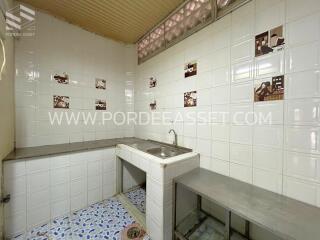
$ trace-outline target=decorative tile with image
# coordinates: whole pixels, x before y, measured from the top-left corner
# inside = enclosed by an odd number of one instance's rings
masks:
[[[192,92],[188,92],[184,93],[184,107],[193,107],[197,106],[197,91],[190,91]]]
[[[53,98],[53,106],[54,108],[58,108],[69,109],[70,103],[70,97],[66,96],[64,96],[54,95]]]
[[[105,90],[106,88],[106,80],[97,78],[95,80],[95,85],[96,89],[100,89]]]
[[[259,56],[266,54],[273,51],[269,46],[269,31],[262,33],[256,36],[255,39],[255,55],[256,57]]]
[[[157,79],[154,77],[150,77],[149,80],[149,88],[153,88],[157,86]]]
[[[95,109],[98,110],[106,110],[106,100],[96,100],[95,103]]]
[[[271,30],[270,31],[270,46],[271,48],[275,48],[281,46],[285,44],[285,40],[283,34],[283,27],[282,25],[280,26],[275,28]]]
[[[256,57],[264,55],[272,52],[277,51],[283,50],[283,47],[285,43],[285,40],[283,34],[283,27],[282,25],[280,26],[260,34],[255,36],[255,55]]]
[[[69,84],[69,76],[65,71],[63,74],[59,75],[60,74],[55,74],[53,77],[54,80],[59,84]]]
[[[255,102],[264,101],[283,100],[284,98],[284,74],[280,76],[273,77],[270,79],[265,79],[257,81],[256,80],[254,91],[254,100]]]
[[[184,74],[185,78],[191,77],[192,76],[197,75],[197,63],[198,62],[195,61],[185,64],[184,70]]]

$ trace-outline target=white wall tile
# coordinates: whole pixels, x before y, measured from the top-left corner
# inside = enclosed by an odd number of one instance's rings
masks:
[[[212,130],[211,129],[211,125],[210,123],[198,122],[197,125],[197,137],[203,139],[211,139],[211,134]]]
[[[254,120],[253,109],[253,104],[251,103],[243,103],[241,104],[232,104],[230,107],[230,118],[232,123],[237,124],[252,124]]]
[[[229,143],[227,142],[217,141],[213,141],[212,144],[212,154],[211,152],[212,158],[223,160],[226,161],[229,161]]]
[[[197,129],[196,125],[195,123],[191,123],[185,122],[184,125],[184,130],[183,135],[189,137],[196,137]]]
[[[267,54],[267,55],[256,58],[255,63],[255,74],[256,78],[263,78],[276,76],[283,75],[284,73],[284,51],[281,51],[277,53]]]
[[[87,206],[87,196],[85,194],[81,194],[71,198],[70,203],[71,207],[71,211],[74,211],[79,210]]]
[[[286,99],[304,98],[315,97],[319,97],[320,95],[320,84],[319,71],[306,71],[304,72],[300,72],[289,74],[288,74],[286,79],[285,96]]]
[[[281,194],[282,192],[282,175],[280,174],[276,174],[276,173],[258,169],[253,169],[253,184],[259,187]]]
[[[4,179],[4,192],[8,194],[9,192],[13,197],[23,194],[25,194],[27,189],[27,177],[25,176],[20,176],[22,177],[17,177],[13,179]]]
[[[283,146],[283,126],[281,125],[267,125],[261,126],[263,125],[257,126],[259,125],[255,126],[254,125],[253,144],[259,146],[264,146],[276,148],[280,148],[280,150]]]
[[[206,71],[208,72],[199,73],[198,78],[196,82],[196,88],[199,89],[206,89],[211,87],[213,79],[213,75],[212,71]]]
[[[27,207],[28,209],[35,208],[40,205],[47,204],[49,204],[50,200],[50,188],[43,190],[37,192],[29,193],[27,199]]]
[[[295,178],[288,177],[284,177],[283,180],[283,191],[284,195],[310,204],[315,205],[317,204],[317,185],[313,184],[309,182],[299,180]]]
[[[197,142],[197,152],[199,152],[201,156],[202,155],[209,157],[211,156],[211,141],[207,139],[206,140],[204,139],[198,139]]]
[[[283,124],[284,112],[284,105],[283,101],[268,101],[266,102],[255,102],[254,105],[254,111],[257,122],[255,123],[260,124]]]
[[[59,169],[55,169],[50,171],[50,181],[51,185],[61,184],[64,183],[69,182],[70,175],[69,172],[69,168],[61,168]]]
[[[211,158],[207,156],[200,156],[200,167],[205,169],[210,170],[211,162]]]
[[[315,127],[299,126],[287,126],[285,129],[285,149],[289,150],[290,151],[294,151],[310,153],[319,153],[320,149],[319,140],[320,129]]]
[[[237,43],[245,40],[250,39],[253,34],[254,28],[254,6],[253,2],[250,3],[241,8],[237,11],[232,12],[231,17],[232,15],[232,23],[231,38],[231,42],[233,43]]]
[[[248,81],[253,79],[254,70],[254,66],[252,61],[246,61],[248,62],[243,62],[231,65],[231,81],[235,83],[238,82],[243,82]]]
[[[17,177],[24,176],[26,173],[26,164],[24,160],[19,160],[21,161],[14,161],[4,162],[3,165],[3,174],[4,180],[8,180],[12,178],[14,179]]]
[[[228,66],[230,61],[230,49],[228,46],[227,48],[221,49],[214,52],[214,56],[215,56],[212,60],[212,69],[216,69]]]
[[[224,161],[219,159],[212,159],[211,164],[211,168],[209,169],[220,174],[224,175],[229,176],[230,172],[229,170],[230,166],[230,163],[228,161]]]
[[[69,198],[69,196],[70,192],[72,195],[72,187],[68,184],[70,183],[66,183],[57,185],[51,187],[50,192],[50,198],[52,202],[57,201],[63,199]]]
[[[294,47],[287,50],[286,51],[286,71],[287,73],[311,70],[315,69],[319,67],[319,56],[320,46],[319,42],[314,42],[316,43],[312,43]]]
[[[230,162],[236,163],[252,167],[252,146],[248,145],[238,144],[231,143],[230,146]]]
[[[219,123],[213,123],[212,126],[212,139],[215,140],[225,141],[229,141],[230,126],[229,124]]]
[[[213,104],[212,107],[212,111],[211,122],[220,123],[229,123],[230,121],[230,108],[229,104]]]
[[[234,63],[242,61],[247,61],[252,59],[253,55],[253,47],[254,45],[252,40],[247,40],[249,41],[242,42],[238,44],[232,46],[231,51],[231,63]]]
[[[206,106],[211,105],[211,97],[212,99],[211,94],[211,89],[202,89],[197,91],[198,96],[197,97],[197,105],[200,106]]]
[[[318,99],[299,99],[297,100],[292,100],[286,101],[286,109],[285,113],[286,117],[286,124],[293,125],[311,125],[316,126],[320,124],[320,100]]]
[[[45,172],[36,173],[27,176],[27,190],[29,193],[33,193],[46,189],[48,189],[50,184],[50,176],[49,171],[45,171]]]
[[[260,13],[259,14],[255,19],[256,21],[255,26],[255,30],[256,34],[259,34],[270,29],[277,27],[284,24],[285,20],[285,1],[280,0],[270,1],[267,3],[263,0],[257,0],[256,3],[256,13]]]
[[[242,165],[233,163],[230,163],[230,177],[235,178],[235,179],[249,183],[252,183],[252,169],[253,168]]]
[[[26,161],[26,169],[28,174],[38,172],[44,171],[48,171],[50,166],[50,158],[42,158],[38,159],[33,159]]]
[[[252,102],[253,100],[253,82],[247,82],[249,83],[240,84],[236,84],[231,86],[231,100],[230,98],[231,103],[248,102]]]
[[[231,125],[230,130],[230,142],[244,144],[252,144],[253,131],[253,127],[252,126],[240,125]]]
[[[291,0],[286,2],[287,4],[287,21],[291,21],[302,17],[312,13],[316,11],[320,10],[320,6],[319,1],[315,0],[306,0],[302,2],[298,0]]]
[[[255,168],[264,169],[270,171],[272,171],[278,173],[282,173],[283,157],[283,151],[282,149],[278,149],[266,147],[257,146],[253,146],[253,167]]]
[[[4,215],[5,219],[16,214],[21,214],[26,212],[27,207],[26,205],[27,201],[26,194],[15,197],[11,197],[10,202],[4,205]]]
[[[285,153],[284,164],[284,173],[285,175],[297,178],[313,181],[319,181],[320,179],[320,160],[319,156],[315,155],[305,154],[294,152],[290,152],[286,151]]]
[[[304,18],[302,18],[292,22],[289,22],[287,26],[287,42],[290,47],[301,44],[303,44],[314,41],[320,40],[320,16],[318,12],[317,14],[311,15]]]
[[[212,86],[214,87],[224,85],[228,85],[230,82],[230,69],[229,67],[225,67],[223,68],[217,69],[213,71],[212,76],[213,74],[212,82]]]
[[[50,158],[50,169],[62,168],[70,166],[69,165],[69,157],[68,155],[62,156],[64,155]]]
[[[14,236],[18,234],[24,233],[26,230],[27,225],[26,224],[26,213],[19,213],[7,218],[6,217],[5,226],[5,231],[8,236]]]
[[[54,218],[66,215],[67,214],[70,212],[70,200],[62,200],[64,201],[59,201],[52,204],[51,209],[51,216]]]
[[[29,210],[27,214],[27,225],[28,229],[31,229],[41,224],[47,223],[50,219],[50,205],[43,205],[39,206],[36,206],[38,207]]]
[[[228,86],[219,86],[221,87],[216,87],[212,89],[212,104],[224,104],[229,103],[230,89],[230,87]]]

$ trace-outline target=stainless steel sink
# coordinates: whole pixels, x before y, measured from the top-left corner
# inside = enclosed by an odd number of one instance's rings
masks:
[[[180,150],[182,149],[175,149],[167,147],[161,147],[157,148],[151,148],[146,151],[152,155],[157,156],[163,158],[173,157],[187,152]]]
[[[179,147],[177,147],[173,145],[162,143],[150,140],[147,141],[135,143],[131,145],[130,146],[149,154],[164,159],[180,155],[185,153],[192,152],[192,150],[187,148]]]

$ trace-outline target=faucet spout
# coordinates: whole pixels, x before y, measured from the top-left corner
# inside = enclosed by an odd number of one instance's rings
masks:
[[[174,140],[173,145],[177,146],[178,145],[177,140],[177,134],[175,130],[174,129],[170,129],[169,131],[169,135],[172,131],[174,134]]]

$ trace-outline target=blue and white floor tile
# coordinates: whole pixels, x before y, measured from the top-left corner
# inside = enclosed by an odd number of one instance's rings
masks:
[[[135,206],[143,213],[145,213],[146,191],[144,188],[138,188],[126,193],[125,194],[131,203]]]
[[[68,216],[61,217],[56,219],[50,223],[41,226],[33,229],[25,235],[17,236],[11,239],[18,240],[26,239],[29,240],[59,240],[66,239],[70,240],[91,239],[101,239],[116,240],[120,239],[122,230],[129,225],[135,222],[133,218],[116,198],[112,198],[93,205],[85,209],[80,210]]]

